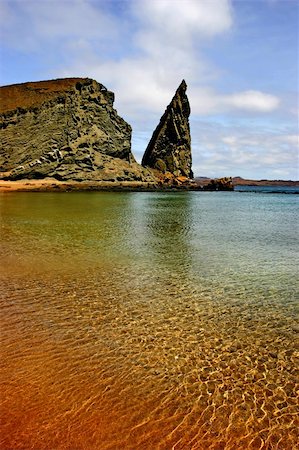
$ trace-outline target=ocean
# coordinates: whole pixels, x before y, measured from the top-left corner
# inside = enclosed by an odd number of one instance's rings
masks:
[[[34,449],[39,450],[109,450],[192,450],[249,450],[253,449],[292,450],[298,448],[298,332],[298,196],[280,192],[242,187],[236,192],[111,193],[107,192],[71,193],[0,193],[1,235],[0,313],[1,317],[1,426],[0,450]]]

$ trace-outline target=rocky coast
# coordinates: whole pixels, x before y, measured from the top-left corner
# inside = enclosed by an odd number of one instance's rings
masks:
[[[23,180],[23,189],[42,187],[49,189],[53,186],[62,188],[64,182],[74,186],[78,183],[83,183],[82,188],[91,183],[99,188],[115,185],[122,187],[122,183],[129,183],[132,188],[141,184],[145,187],[149,186],[153,188],[162,182],[178,184],[174,181],[180,173],[180,162],[177,158],[173,164],[171,159],[177,152],[181,139],[179,135],[171,136],[168,140],[172,150],[167,152],[168,170],[161,171],[158,166],[151,167],[146,164],[141,165],[136,162],[131,150],[131,126],[113,109],[114,95],[101,84],[92,79],[70,78],[49,81],[35,82],[2,87],[0,92],[1,98],[1,120],[0,179],[13,182]],[[185,111],[180,111],[181,104],[188,102],[184,87],[178,90],[171,104],[177,103],[175,112],[171,105],[168,122],[168,128],[175,123],[179,127],[179,121],[184,119],[184,127],[188,120]],[[185,140],[190,143],[190,136],[188,128]],[[191,166],[190,144],[188,150],[189,164]],[[184,150],[180,148],[182,156]]]
[[[187,86],[184,80],[180,84],[159,122],[145,151],[141,165],[136,162],[131,149],[131,141],[132,127],[113,109],[114,94],[103,85],[89,78],[68,78],[46,81],[32,82],[0,87],[0,130],[1,136],[0,159],[0,190],[66,191],[71,190],[159,190],[184,189],[201,190],[203,187],[193,179],[190,128],[189,124],[190,106],[186,92]],[[213,190],[233,189],[231,181],[226,180],[213,182],[203,188]]]

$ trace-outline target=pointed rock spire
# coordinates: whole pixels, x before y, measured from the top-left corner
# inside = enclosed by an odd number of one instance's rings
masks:
[[[186,93],[187,86],[185,80],[183,80],[177,90],[171,102],[167,107],[157,127],[154,132],[145,152],[142,161],[142,165],[156,169],[162,172],[170,172],[176,177],[182,176],[190,178],[194,178],[191,168],[192,161],[191,154],[191,142],[189,122],[190,108],[189,102]]]

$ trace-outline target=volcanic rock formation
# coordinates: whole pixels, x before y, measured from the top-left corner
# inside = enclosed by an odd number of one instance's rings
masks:
[[[131,152],[131,127],[119,116],[113,107],[114,95],[101,84],[87,78],[71,78],[48,81],[36,82],[0,87],[0,125],[1,137],[0,160],[0,178],[13,180],[52,177],[59,180],[96,181],[138,181],[151,182],[155,181],[151,172],[137,164]]]
[[[183,79],[172,100],[160,120],[160,122],[154,132],[143,157],[142,164],[145,167],[149,167],[165,173],[169,172],[176,177],[182,177],[193,178],[193,174],[191,168],[192,161],[191,154],[191,142],[189,122],[190,108],[189,102],[186,93],[187,85]]]
[[[222,177],[224,178],[212,179],[211,179],[209,183],[205,186],[204,187],[205,190],[210,190],[229,191],[234,190],[233,182],[232,177]]]

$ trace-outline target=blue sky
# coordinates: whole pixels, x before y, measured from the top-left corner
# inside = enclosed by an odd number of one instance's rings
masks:
[[[20,0],[0,0],[1,64],[0,79],[1,85],[37,80],[73,76],[94,78],[116,93],[115,108],[133,127],[132,151],[139,162],[156,125],[182,79],[186,79],[191,107],[190,123],[192,139],[193,169],[196,175],[216,177],[221,176],[238,176],[260,179],[298,179],[298,0]]]

